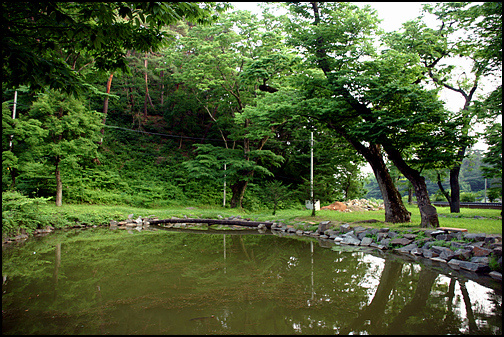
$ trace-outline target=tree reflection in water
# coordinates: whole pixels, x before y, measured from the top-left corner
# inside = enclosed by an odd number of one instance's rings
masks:
[[[318,240],[302,237],[281,238],[271,235],[240,235],[236,233],[217,234],[158,232],[128,234],[97,229],[78,232],[60,233],[37,240],[28,240],[23,247],[4,249],[2,256],[3,291],[2,302],[3,316],[2,333],[7,334],[210,334],[293,334],[358,334],[502,334],[502,296],[499,289],[494,290],[461,278],[443,274],[432,268],[398,259],[378,257],[344,247],[337,251],[320,247]],[[213,315],[213,320],[191,320]]]

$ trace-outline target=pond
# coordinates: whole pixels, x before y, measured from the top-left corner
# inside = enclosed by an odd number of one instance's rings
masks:
[[[292,334],[502,334],[502,294],[500,282],[491,287],[459,275],[454,276],[414,261],[409,261],[387,254],[383,256],[336,246],[331,242],[305,237],[251,234],[241,232],[165,231],[115,231],[105,228],[59,231],[42,238],[32,238],[17,246],[2,248],[2,334]]]

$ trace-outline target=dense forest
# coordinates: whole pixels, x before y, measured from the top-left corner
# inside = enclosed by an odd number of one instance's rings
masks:
[[[262,16],[234,9],[227,3],[200,2],[158,3],[116,2],[105,3],[39,2],[21,3],[3,2],[2,193],[17,193],[29,198],[41,198],[57,203],[121,204],[145,207],[160,207],[186,205],[240,207],[256,211],[273,203],[279,207],[304,207],[304,200],[310,198],[310,158],[313,150],[313,196],[323,204],[364,197],[384,200],[387,222],[408,222],[409,214],[402,203],[406,195],[413,195],[422,213],[422,226],[436,226],[437,216],[430,200],[449,200],[455,213],[461,199],[481,199],[487,177],[487,197],[494,201],[502,198],[502,128],[496,121],[501,115],[502,3],[439,3],[424,6],[424,13],[438,17],[438,27],[430,28],[420,18],[406,22],[397,32],[385,33],[379,27],[378,13],[369,6],[360,7],[350,3],[264,3]],[[441,89],[458,93],[464,108],[451,112],[440,98]],[[472,65],[461,70],[448,62],[459,57]],[[487,152],[470,150],[479,138],[488,144]],[[369,162],[374,172],[368,176],[361,169]],[[483,91],[483,80],[494,83],[490,91]],[[487,125],[484,133],[475,132],[476,123]]]

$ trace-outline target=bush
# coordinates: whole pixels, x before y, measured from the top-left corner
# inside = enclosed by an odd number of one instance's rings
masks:
[[[461,193],[460,194],[460,201],[463,202],[475,202],[477,198],[479,195],[479,193],[467,192],[463,192]]]
[[[49,217],[38,209],[39,204],[45,204],[50,198],[29,198],[16,191],[8,191],[6,192],[2,192],[2,235],[9,235],[18,234],[21,232],[32,233],[35,229],[44,227],[50,224]]]

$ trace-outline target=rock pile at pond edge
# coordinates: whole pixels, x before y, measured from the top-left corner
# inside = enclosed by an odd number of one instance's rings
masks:
[[[271,228],[274,231],[280,231],[297,235],[305,235],[333,241],[339,245],[349,245],[374,248],[381,250],[391,250],[396,253],[403,254],[408,254],[448,264],[454,270],[465,270],[477,273],[488,273],[493,279],[502,280],[501,272],[491,271],[490,267],[491,259],[496,260],[502,271],[502,237],[498,235],[477,234],[451,230],[433,229],[419,230],[415,232],[410,230],[400,231],[392,231],[388,228],[366,228],[358,225],[353,227],[349,224],[341,224],[339,229],[331,228],[330,221],[324,221],[319,223],[316,231],[296,229],[292,226],[281,224],[273,224]]]

